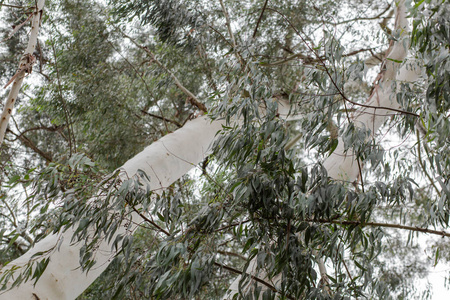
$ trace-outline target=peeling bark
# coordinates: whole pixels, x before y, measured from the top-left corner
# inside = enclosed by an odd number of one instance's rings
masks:
[[[31,62],[30,60],[36,47],[39,28],[42,12],[44,6],[45,0],[39,0],[35,9],[31,25],[31,31],[29,40],[28,45],[25,51],[19,64],[18,72],[14,76],[16,77],[12,84],[12,86],[7,99],[2,113],[0,117],[0,146],[2,144],[13,108],[18,96],[25,74],[32,65],[28,66]]]

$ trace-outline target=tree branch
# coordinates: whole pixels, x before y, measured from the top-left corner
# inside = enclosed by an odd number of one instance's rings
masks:
[[[165,117],[154,114],[148,112],[143,109],[141,109],[141,112],[146,115],[150,115],[149,116],[168,122],[169,122],[175,125],[180,128],[182,127],[182,124],[174,120],[165,118]]]
[[[221,264],[217,262],[214,262],[214,265],[240,275],[245,275],[249,276],[252,280],[254,280],[259,283],[260,283],[265,286],[272,290],[272,291],[276,293],[281,294],[273,285],[255,276],[239,270],[235,268]],[[283,295],[288,299],[290,299],[294,300],[295,298],[291,296],[287,295]]]
[[[388,4],[388,5],[382,12],[375,16],[371,17],[359,17],[352,19],[341,21],[336,23],[324,21],[323,23],[328,24],[335,26],[353,22],[355,21],[366,20],[373,20],[378,19],[383,15],[390,9],[391,5],[392,4]]]
[[[231,24],[228,12],[226,9],[226,7],[224,5],[223,0],[220,0],[220,3],[224,14],[226,19],[226,23],[229,34],[232,41],[232,44],[235,51],[237,46],[236,41],[233,34],[231,27]]]
[[[252,38],[255,39],[256,37],[256,36],[258,29],[260,23],[264,14],[266,7],[268,3],[268,0],[266,0],[264,3],[261,13],[257,21],[257,23],[253,33]]]
[[[121,33],[138,47],[146,52],[155,63],[160,67],[167,72],[174,81],[175,85],[184,93],[188,96],[188,99],[191,103],[192,104],[205,113],[207,112],[207,109],[205,105],[198,100],[196,96],[192,93],[185,87],[184,87],[175,75],[163,64],[158,60],[157,60],[155,56],[147,47],[140,45],[133,39],[129,36],[124,33]]]
[[[27,137],[23,134],[23,133],[19,135],[15,133],[9,129],[7,129],[7,132],[9,132],[13,134],[15,136],[27,147],[31,149],[36,153],[43,158],[48,162],[52,162],[53,160],[51,155],[41,150]]]
[[[428,229],[415,226],[411,226],[396,224],[387,223],[369,222],[352,221],[338,220],[329,220],[318,219],[314,220],[304,220],[306,221],[316,223],[322,223],[335,224],[345,226],[353,225],[356,226],[367,227],[365,226],[378,227],[391,228],[400,229],[419,232],[432,234],[437,235],[444,237],[450,237],[450,233],[443,231]]]

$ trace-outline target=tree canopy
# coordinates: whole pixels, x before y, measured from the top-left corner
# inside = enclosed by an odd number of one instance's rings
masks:
[[[416,285],[436,264],[449,262],[450,171],[450,3],[445,0],[364,1],[360,0],[313,1],[298,0],[206,1],[163,0],[53,1],[1,0],[0,75],[3,88],[0,156],[0,299],[255,299],[392,299],[431,298],[432,290]]]

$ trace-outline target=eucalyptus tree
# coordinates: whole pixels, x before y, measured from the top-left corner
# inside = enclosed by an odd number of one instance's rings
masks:
[[[412,294],[411,280],[427,271],[420,261],[412,260],[413,272],[393,273],[386,261],[392,252],[413,253],[417,233],[448,237],[448,142],[449,44],[450,40],[449,5],[446,1],[407,1],[374,3],[365,1],[172,1],[168,0],[138,1],[111,0],[107,6],[93,1],[47,1],[38,52],[39,72],[19,103],[2,148],[1,241],[5,256],[2,270],[3,298],[75,299],[108,267],[107,271],[80,298],[247,298],[319,299],[356,297],[389,298]],[[8,14],[27,14],[26,3],[7,3]],[[436,263],[446,250],[443,242],[434,244]],[[394,228],[401,238],[392,238]],[[385,247],[396,242],[395,248]]]

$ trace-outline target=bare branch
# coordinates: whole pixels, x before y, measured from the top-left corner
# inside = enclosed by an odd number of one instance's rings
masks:
[[[182,124],[174,120],[165,118],[165,117],[154,114],[153,114],[142,109],[141,108],[141,112],[146,115],[150,115],[149,116],[165,121],[166,121],[175,125],[180,128],[182,127]]]
[[[232,44],[235,51],[237,46],[236,41],[231,28],[231,24],[228,12],[225,6],[224,5],[223,0],[220,0],[220,3],[224,14],[226,19],[226,23],[229,34],[232,41]]]
[[[273,285],[263,280],[258,277],[239,270],[235,268],[221,264],[217,262],[214,262],[214,265],[240,275],[244,275],[248,276],[253,280],[267,287],[273,291],[273,292],[280,293]],[[291,296],[287,295],[283,295],[288,299],[296,299]]]
[[[261,11],[261,13],[258,19],[254,32],[252,37],[253,37],[254,40],[256,37],[256,36],[258,29],[260,23],[264,14],[266,7],[268,3],[268,0],[266,0]]]
[[[9,129],[7,129],[7,132],[9,132],[13,134],[15,136],[27,147],[31,149],[36,153],[43,158],[48,162],[52,162],[53,160],[51,155],[41,150],[27,137],[22,133],[21,134],[17,134],[12,131]]]
[[[330,22],[324,21],[325,24],[329,24],[335,26],[353,22],[357,21],[370,20],[375,20],[380,18],[391,8],[391,4],[387,4],[389,5],[380,13],[375,16],[371,17],[359,17],[351,19],[333,23],[334,22]],[[392,15],[391,13],[388,15],[392,16],[393,12],[393,10],[392,11]],[[385,20],[388,18],[384,18]]]
[[[319,219],[317,220],[308,220],[308,222],[319,223],[338,224],[336,225],[348,226],[350,225],[364,227],[368,226],[400,229],[412,231],[432,234],[437,235],[444,237],[450,237],[450,233],[444,231],[434,230],[426,228],[423,228],[415,226],[411,226],[396,224],[387,223],[369,222],[354,221],[336,220],[327,220]]]

